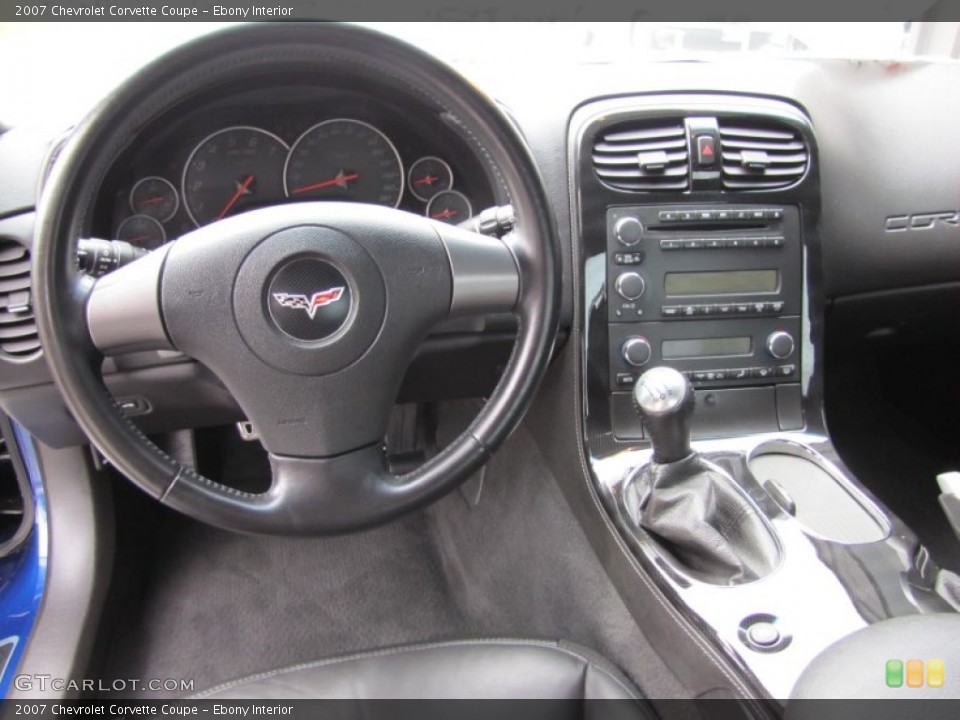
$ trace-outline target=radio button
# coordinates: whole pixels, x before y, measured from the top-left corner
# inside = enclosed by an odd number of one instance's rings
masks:
[[[658,215],[660,222],[669,223],[676,222],[678,219],[678,213],[675,211],[660,211]]]
[[[704,245],[705,249],[719,249],[723,248],[723,241],[718,239],[706,239]]]
[[[698,314],[706,316],[714,315],[718,314],[718,306],[714,304],[704,304],[698,306]]]
[[[733,217],[733,213],[729,211],[725,210],[721,210],[716,212],[716,219],[720,221],[730,221]]]
[[[766,303],[766,311],[769,313],[779,314],[783,312],[785,305],[785,301],[774,301]]]
[[[751,306],[747,304],[735,304],[734,307],[734,313],[740,315],[751,314]]]
[[[634,384],[636,379],[635,375],[631,373],[617,373],[616,378],[616,384],[619,386],[630,386]]]
[[[793,338],[789,333],[779,330],[772,333],[767,337],[766,344],[766,348],[769,354],[774,358],[778,360],[784,360],[788,358],[793,354],[795,347],[795,343]]]
[[[715,212],[707,210],[705,211],[699,211],[698,216],[698,220],[703,221],[713,221],[715,218]]]
[[[645,283],[642,277],[636,272],[627,272],[619,275],[615,282],[615,287],[618,294],[625,299],[629,301],[635,300],[641,297],[645,290]]]
[[[751,376],[751,368],[737,368],[729,371],[730,375],[729,376],[730,379],[738,380],[749,379]]]
[[[661,315],[664,317],[675,317],[679,315],[680,311],[680,307],[676,306],[661,306]]]
[[[730,304],[718,304],[717,307],[717,315],[729,315],[733,314],[734,310],[734,306]]]
[[[739,210],[734,212],[734,216],[736,220],[747,220],[751,219],[750,211],[744,210]]]
[[[693,305],[684,305],[679,307],[680,314],[687,317],[692,317],[698,314],[697,311],[697,306]]]
[[[633,217],[625,217],[618,220],[614,227],[614,233],[618,241],[625,246],[632,246],[639,242],[643,234],[643,226],[637,218]]]
[[[678,240],[660,240],[660,250],[676,250],[682,248],[682,242]]]
[[[783,365],[776,368],[776,375],[783,377],[789,377],[793,376],[796,370],[796,366],[791,364],[789,365]]]
[[[694,211],[681,211],[678,215],[680,221],[688,222],[697,220],[698,213]]]
[[[644,259],[644,254],[640,252],[633,253],[615,253],[615,264],[620,266],[627,265],[635,265],[642,264]]]
[[[688,250],[704,249],[704,241],[701,239],[688,239],[683,241],[683,249]]]
[[[768,239],[769,243],[769,247],[776,248],[780,248],[784,247],[785,243],[785,238],[781,237],[774,237]]]
[[[621,347],[621,354],[624,361],[628,364],[636,367],[640,367],[646,364],[651,359],[652,351],[650,344],[645,338],[637,336],[626,339]]]
[[[751,368],[751,378],[765,379],[773,376],[773,369],[768,367],[757,367],[755,368]]]
[[[765,212],[762,210],[753,210],[749,211],[750,219],[755,220],[761,220],[765,219]]]
[[[781,220],[783,217],[783,209],[770,209],[765,211],[766,219],[777,220]]]

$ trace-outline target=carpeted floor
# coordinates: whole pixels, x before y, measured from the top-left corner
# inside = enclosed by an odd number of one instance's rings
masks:
[[[382,646],[445,638],[509,636],[568,640],[590,647],[616,663],[651,697],[686,697],[684,690],[635,625],[571,513],[529,434],[522,427],[485,469],[479,503],[467,501],[477,493],[478,478],[426,510],[369,532],[336,538],[286,539],[241,536],[214,529],[165,512],[136,564],[140,578],[115,607],[119,613],[106,656],[103,678],[192,679],[198,691],[221,681],[298,662]],[[445,408],[441,428],[449,436],[467,421],[477,407],[462,404]]]

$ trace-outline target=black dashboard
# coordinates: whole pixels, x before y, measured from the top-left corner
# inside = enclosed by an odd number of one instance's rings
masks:
[[[912,326],[956,332],[957,267],[960,260],[956,214],[957,164],[943,161],[960,151],[952,126],[960,110],[957,94],[929,95],[928,87],[955,84],[960,67],[953,63],[894,64],[824,60],[779,60],[738,70],[725,63],[652,63],[644,66],[582,65],[547,74],[536,63],[497,75],[486,89],[501,102],[521,130],[540,169],[563,246],[563,338],[572,335],[583,254],[611,254],[602,276],[616,283],[617,255],[630,252],[613,239],[616,219],[608,223],[608,208],[659,208],[667,213],[707,210],[720,201],[740,210],[785,210],[792,227],[768,225],[718,232],[723,237],[753,233],[794,243],[783,252],[756,249],[758,258],[791,257],[789,264],[773,269],[764,258],[747,269],[780,271],[787,310],[750,318],[752,346],[760,346],[784,322],[797,323],[799,302],[817,337],[824,338],[828,311],[838,328],[845,308],[859,319],[852,331],[864,337],[881,328]],[[144,116],[140,130],[105,177],[90,218],[93,237],[125,237],[151,247],[158,241],[131,227],[130,217],[147,216],[141,224],[170,241],[211,220],[258,206],[339,193],[421,214],[429,212],[427,194],[413,191],[417,180],[437,177],[436,184],[466,198],[473,213],[505,201],[490,171],[455,125],[425,102],[415,102],[384,79],[300,74],[293,68],[282,76],[252,74],[158,116]],[[652,192],[615,186],[596,175],[575,139],[585,113],[624,106],[663,116],[684,101],[701,104],[673,118],[719,117],[723,106],[778,107],[799,118],[809,163],[788,187],[742,191],[707,185]],[[76,442],[80,437],[50,381],[29,312],[12,312],[29,288],[29,259],[16,248],[30,248],[38,187],[55,154],[56,138],[16,129],[0,135],[0,239],[12,258],[0,310],[0,398],[10,414],[51,445]],[[149,353],[120,358],[105,368],[108,384],[118,397],[144,399],[151,411],[137,420],[149,431],[236,420],[238,409],[214,376],[188,359]],[[487,317],[443,329],[411,369],[403,398],[484,395],[509,357],[513,329],[506,319]],[[318,131],[338,126],[359,132],[358,147],[383,159],[374,190],[355,184],[372,174],[347,161],[293,178],[294,150],[331,139]],[[206,150],[222,151],[232,138],[236,142],[253,138],[273,147],[271,177],[252,193],[257,174],[237,165],[199,179],[191,168]],[[717,362],[709,356],[686,369],[724,373],[722,380],[701,378],[706,388],[759,387],[765,397],[804,382],[802,367],[786,378],[725,379],[727,370],[750,371],[764,363]],[[611,354],[628,338],[616,335],[630,325],[605,315],[616,338],[603,334],[598,388],[617,397],[617,374],[632,372]],[[682,264],[696,258],[696,271],[731,254],[721,251],[659,252],[649,257]],[[663,329],[717,326],[717,317],[661,322]],[[467,211],[462,207],[437,207],[435,213],[456,221]],[[682,234],[664,227],[655,230],[695,241],[708,237],[698,229]],[[764,423],[778,423],[776,403],[764,402]],[[803,327],[790,325],[796,345]],[[715,298],[699,305],[724,305]],[[661,302],[650,308],[686,304]],[[801,267],[807,286],[799,289]]]

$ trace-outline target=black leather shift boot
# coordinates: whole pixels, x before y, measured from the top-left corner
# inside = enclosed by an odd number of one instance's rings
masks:
[[[779,559],[778,545],[758,512],[734,483],[695,453],[679,461],[666,464],[651,463],[641,468],[627,481],[623,497],[624,508],[631,519],[646,530],[687,569],[698,579],[717,585],[741,584],[764,576],[774,569]]]

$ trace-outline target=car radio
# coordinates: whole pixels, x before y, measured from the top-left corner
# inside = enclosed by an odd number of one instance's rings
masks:
[[[685,372],[696,387],[720,387],[797,382],[799,377],[798,346],[800,329],[802,264],[799,212],[795,207],[740,205],[698,206],[660,206],[612,207],[607,212],[607,276],[611,390],[626,390],[646,367],[664,364]]]

